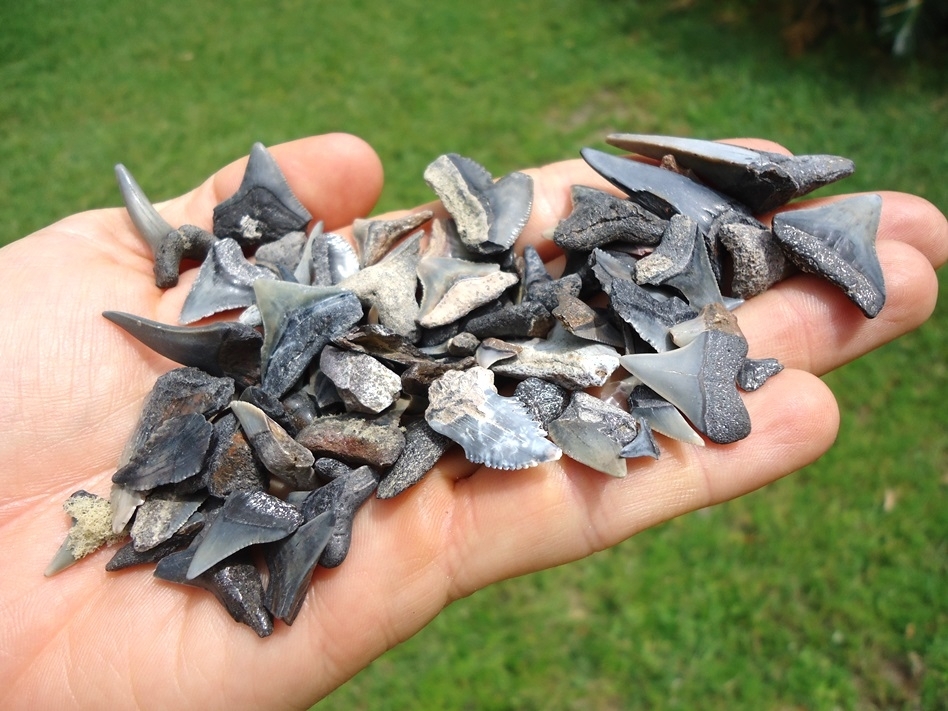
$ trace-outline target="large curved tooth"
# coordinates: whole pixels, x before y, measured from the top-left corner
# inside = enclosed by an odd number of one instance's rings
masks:
[[[278,239],[289,232],[305,230],[312,216],[291,190],[278,164],[263,144],[258,142],[253,145],[241,185],[233,196],[215,207],[213,213],[214,233],[220,237],[233,238],[243,245],[254,246]]]
[[[244,257],[239,245],[233,239],[222,239],[214,244],[201,266],[198,275],[185,300],[179,320],[183,324],[188,324],[219,312],[245,307],[254,303],[253,283],[260,279],[275,279],[274,275],[269,270],[250,264]]]
[[[298,443],[278,424],[259,408],[248,402],[235,400],[230,405],[232,411],[237,417],[245,434],[257,456],[269,472],[296,489],[311,489],[317,485],[313,471],[314,457],[310,451]]]
[[[157,255],[163,242],[169,233],[175,230],[156,210],[134,178],[124,165],[118,163],[115,167],[115,173],[118,185],[130,217],[138,232],[151,248],[153,254]]]
[[[487,369],[476,366],[465,371],[450,371],[431,384],[429,391],[429,405],[424,416],[433,429],[461,444],[468,459],[473,462],[500,469],[519,469],[558,459],[563,452],[544,437],[545,433],[538,423],[530,417],[523,405],[515,398],[506,398],[499,395],[493,383],[493,374]]]
[[[621,451],[635,440],[638,429],[635,419],[626,412],[587,393],[580,391],[573,393],[570,403],[561,416],[549,424],[550,437],[569,457],[592,468],[615,477],[626,477],[627,465]]]
[[[229,556],[251,545],[276,541],[288,536],[303,523],[303,516],[295,507],[265,492],[235,492],[227,498],[218,515],[206,530],[203,539],[194,552],[194,556],[188,567],[186,577],[190,580],[200,575]]]
[[[183,327],[164,324],[124,312],[106,311],[103,316],[123,329],[152,350],[180,364],[198,368],[212,375],[232,377],[243,385],[248,385],[259,378],[259,366],[262,337],[254,328],[235,322],[220,322],[201,327]]]
[[[264,598],[265,607],[276,617],[291,625],[298,615],[310,585],[313,573],[332,535],[336,523],[333,511],[325,511],[302,525],[287,538],[274,544],[266,553],[267,565],[270,575]]]
[[[840,287],[853,302],[870,318],[877,316],[886,301],[884,280],[875,245],[883,199],[876,193],[852,197],[812,208],[783,212],[774,216],[773,225],[774,235],[788,253],[792,261],[803,270],[820,275]]]
[[[658,160],[671,154],[679,166],[692,171],[700,178],[717,189],[742,201],[756,214],[772,210],[798,197],[853,173],[854,166],[851,160],[834,155],[812,155],[788,156],[699,139],[637,134],[612,134],[606,138],[606,142],[616,147]]]

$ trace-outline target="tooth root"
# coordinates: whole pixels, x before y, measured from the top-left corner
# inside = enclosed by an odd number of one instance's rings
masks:
[[[196,549],[185,576],[190,580],[200,575],[229,556],[251,545],[276,541],[288,536],[302,524],[303,518],[296,508],[264,492],[236,492],[227,498],[219,514],[206,531],[203,539]]]
[[[615,242],[623,242],[639,245],[655,245],[660,242],[665,220],[645,210],[636,203],[593,188],[577,185],[571,187],[572,210],[568,217],[558,224],[552,234],[553,241],[564,250],[590,251],[603,245]]]
[[[647,421],[643,418],[635,418],[638,429],[635,438],[630,442],[624,446],[620,452],[620,456],[624,458],[629,458],[650,457],[654,459],[659,459],[660,455],[660,451],[651,429]]]
[[[273,545],[266,555],[270,577],[264,598],[264,603],[273,616],[291,625],[297,617],[309,588],[313,572],[331,537],[335,526],[335,517],[332,511],[325,511],[302,525],[289,537]]]
[[[168,234],[174,231],[173,227],[158,213],[131,174],[124,165],[118,163],[115,167],[116,178],[130,217],[139,233],[151,248],[153,254],[157,255],[163,242]]]
[[[882,204],[881,196],[874,194],[856,196],[812,208],[782,212],[773,217],[773,234],[787,252],[793,262],[803,270],[820,275],[840,287],[855,304],[870,318],[877,316],[886,301],[884,280],[875,245]]]
[[[434,431],[424,418],[408,422],[405,429],[406,444],[401,454],[378,485],[377,497],[381,499],[392,498],[417,483],[431,470],[453,443],[448,437]]]
[[[50,577],[67,568],[77,561],[106,544],[113,542],[119,538],[112,532],[110,504],[107,500],[83,490],[79,490],[72,494],[63,504],[63,509],[72,518],[72,524],[63,543],[44,572],[45,576]]]

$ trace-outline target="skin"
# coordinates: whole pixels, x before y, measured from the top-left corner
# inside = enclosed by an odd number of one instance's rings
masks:
[[[156,377],[175,365],[145,349],[99,315],[115,309],[174,324],[196,269],[185,272],[178,287],[163,292],[154,286],[151,255],[121,208],[74,215],[0,250],[0,309],[8,324],[0,355],[10,379],[1,391],[0,557],[0,705],[7,709],[36,704],[49,708],[305,708],[334,689],[388,649],[413,635],[450,603],[492,582],[581,558],[670,518],[751,492],[817,459],[834,443],[840,418],[834,396],[817,377],[917,327],[933,312],[937,291],[935,269],[948,259],[948,223],[934,206],[911,195],[885,193],[878,245],[889,302],[877,318],[869,321],[836,288],[810,276],[796,275],[741,307],[737,313],[753,357],[777,356],[788,368],[756,392],[744,395],[754,433],[734,445],[697,448],[663,440],[660,461],[635,461],[633,474],[623,479],[609,478],[566,459],[514,474],[476,467],[452,451],[418,486],[390,501],[370,500],[356,518],[351,555],[339,569],[317,571],[314,587],[292,629],[276,622],[274,635],[264,641],[229,616],[208,593],[154,580],[151,565],[109,574],[103,568],[113,549],[99,551],[50,580],[42,572],[69,528],[60,504],[78,488],[106,495],[121,452]],[[382,187],[382,168],[372,149],[352,136],[328,134],[272,148],[297,196],[333,231],[370,212]],[[533,171],[537,199],[524,237],[551,259],[556,248],[539,234],[568,213],[570,184],[606,185],[578,159]],[[188,222],[210,229],[211,208],[238,188],[245,159],[227,166],[191,193],[157,207],[172,225]],[[768,142],[741,140],[742,145],[785,151]]]

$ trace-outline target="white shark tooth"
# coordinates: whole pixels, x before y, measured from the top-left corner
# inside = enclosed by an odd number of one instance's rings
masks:
[[[429,391],[429,405],[424,416],[433,429],[462,445],[469,461],[500,469],[520,469],[555,460],[561,456],[561,450],[546,439],[542,427],[529,416],[525,408],[517,399],[499,396],[493,382],[493,374],[489,370],[476,366],[464,371],[449,371],[431,384]]]
[[[870,318],[877,316],[885,302],[885,284],[875,245],[883,199],[876,193],[852,197],[812,208],[788,211],[774,215],[773,232],[794,263],[803,270],[820,275],[840,287],[853,302]]]
[[[274,275],[267,269],[250,264],[244,257],[239,245],[233,239],[221,239],[214,244],[201,266],[198,275],[185,300],[179,319],[180,324],[189,324],[219,312],[246,307],[254,303],[253,283],[261,279],[275,279]]]

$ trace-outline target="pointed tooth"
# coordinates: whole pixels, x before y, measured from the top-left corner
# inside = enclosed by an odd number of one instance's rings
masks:
[[[161,485],[181,482],[199,473],[210,445],[213,427],[202,414],[188,414],[170,418],[157,427],[153,433],[127,464],[118,470],[112,477],[113,482],[133,488],[138,491],[149,491]]]
[[[650,457],[654,459],[660,459],[660,450],[647,420],[643,418],[635,418],[637,426],[637,433],[634,439],[623,447],[620,453],[620,457],[629,458]]]
[[[157,255],[165,238],[174,228],[158,213],[131,174],[124,165],[118,163],[115,167],[115,174],[122,196],[131,219],[142,238],[148,243],[153,253]]]
[[[222,239],[214,244],[201,266],[198,275],[185,300],[179,320],[184,325],[223,311],[246,307],[253,303],[253,283],[260,279],[275,279],[269,270],[250,264],[244,257],[238,244],[233,239]]]
[[[329,272],[332,284],[338,284],[349,277],[357,273],[360,269],[358,255],[346,239],[335,233],[325,233]]]
[[[119,538],[112,532],[110,501],[80,489],[73,493],[63,504],[63,509],[72,518],[72,524],[63,543],[43,573],[48,577],[60,572],[82,558],[106,544],[113,542]]]
[[[295,441],[286,431],[259,408],[248,402],[237,400],[230,403],[231,410],[237,417],[246,436],[258,457],[267,470],[296,489],[311,489],[317,485],[313,472],[314,456],[310,451]]]
[[[319,565],[329,568],[340,566],[348,554],[351,542],[353,521],[358,510],[372,495],[378,489],[379,475],[369,466],[361,466],[339,476],[328,484],[314,491],[304,500],[301,510],[306,520],[310,520],[327,511],[331,511],[334,516],[334,522],[330,538],[319,559]]]
[[[453,322],[497,298],[520,280],[516,274],[500,271],[498,264],[483,264],[451,259],[432,260],[424,259],[418,265],[418,274],[424,286],[424,298],[418,321],[419,325],[426,328],[436,328]]]
[[[405,428],[405,446],[395,463],[385,474],[378,486],[377,497],[381,499],[392,498],[417,483],[431,470],[453,443],[449,438],[433,430],[424,418],[408,422]]]
[[[627,473],[627,464],[621,453],[624,447],[633,441],[637,433],[637,426],[633,417],[623,410],[584,392],[580,391],[573,393],[570,403],[560,417],[549,424],[550,437],[563,451],[566,455],[578,462],[614,477],[625,477]]]
[[[886,301],[884,280],[875,245],[883,199],[875,193],[847,198],[813,208],[788,211],[774,215],[773,226],[774,234],[796,264],[802,269],[822,276],[841,288],[852,301],[870,318],[877,316]]]
[[[386,220],[374,219],[356,219],[353,225],[353,236],[359,246],[360,266],[364,268],[380,261],[388,252],[394,243],[400,238],[415,230],[433,217],[433,212],[428,209],[399,218]]]
[[[112,510],[112,529],[114,534],[122,534],[138,507],[144,502],[146,498],[142,492],[134,490],[129,487],[113,483],[110,494],[110,503]]]
[[[697,446],[705,446],[705,441],[688,423],[676,407],[647,386],[639,384],[632,391],[628,398],[628,403],[630,414],[643,421],[653,430],[673,439]]]
[[[138,509],[130,533],[135,551],[142,552],[148,550],[170,539],[191,517],[208,497],[205,491],[183,495],[170,491],[153,492]]]
[[[264,492],[235,492],[228,497],[216,519],[210,524],[187,569],[187,579],[193,579],[229,556],[251,545],[276,541],[288,536],[302,524],[303,518],[296,508]]]
[[[335,517],[332,511],[325,511],[302,525],[287,538],[274,544],[267,552],[266,557],[270,576],[264,599],[267,610],[290,626],[298,615],[311,582],[312,576],[322,554],[330,540],[335,524]]]
[[[638,285],[629,278],[616,278],[611,283],[612,297],[610,303],[612,309],[658,352],[671,350],[674,346],[670,331],[675,325],[698,316],[698,311],[676,296],[665,298],[659,298],[656,293]]]

